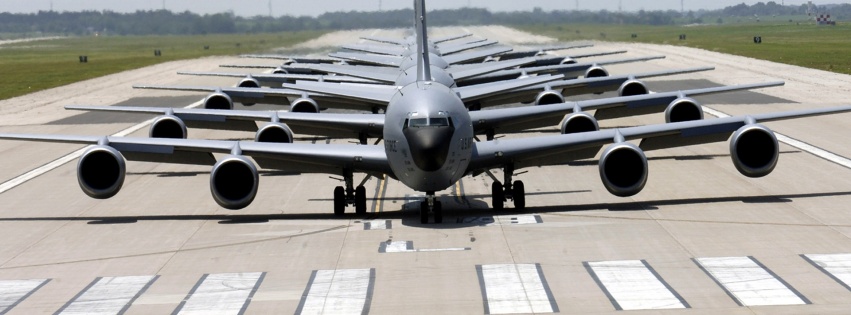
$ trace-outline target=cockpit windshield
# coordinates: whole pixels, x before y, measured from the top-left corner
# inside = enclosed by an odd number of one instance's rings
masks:
[[[407,127],[445,127],[450,126],[450,119],[443,117],[439,117],[435,118],[417,118],[409,119]]]

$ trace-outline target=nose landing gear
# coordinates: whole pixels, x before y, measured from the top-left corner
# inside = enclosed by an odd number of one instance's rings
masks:
[[[422,224],[428,224],[429,220],[429,212],[433,212],[434,216],[434,223],[438,224],[442,223],[442,203],[436,200],[435,191],[431,191],[426,193],[426,199],[420,203],[420,218]]]

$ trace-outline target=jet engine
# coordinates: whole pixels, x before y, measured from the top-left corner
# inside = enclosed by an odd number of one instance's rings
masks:
[[[85,194],[93,198],[100,199],[106,199],[111,197],[118,193],[122,186],[124,181],[126,170],[126,164],[124,158],[119,151],[111,147],[103,145],[98,145],[90,148],[83,153],[78,162],[77,168],[78,178],[78,183]]]
[[[584,77],[586,78],[601,77],[605,77],[609,76],[609,75],[608,71],[603,68],[599,66],[592,66],[585,72]]]
[[[567,114],[561,122],[561,134],[570,134],[584,132],[595,131],[599,130],[599,126],[597,120],[591,115],[587,113],[583,112]]]
[[[576,64],[577,62],[576,60],[569,57],[565,57],[559,64],[561,65],[572,64]]]
[[[632,196],[640,192],[644,187],[646,183],[648,175],[648,164],[646,156],[641,149],[630,143],[623,142],[611,145],[604,151],[600,159],[599,166],[599,170],[602,181],[607,190],[612,194],[617,196],[624,197]]]
[[[180,118],[173,115],[163,115],[155,118],[151,125],[149,133],[149,137],[154,138],[180,138],[184,139],[187,138],[187,127],[183,121]]]
[[[642,95],[649,94],[649,90],[644,83],[638,80],[634,79],[630,79],[621,84],[618,90],[618,96],[629,96]]]
[[[779,155],[779,146],[778,141],[775,135],[771,130],[764,126],[756,124],[749,124],[738,129],[732,136],[730,142],[730,150],[733,163],[739,172],[743,175],[754,178],[765,176],[772,172],[777,163]]]
[[[290,112],[320,113],[320,109],[317,102],[311,98],[305,97],[297,99],[291,103]]]
[[[279,67],[277,68],[276,68],[271,72],[274,74],[288,74],[290,73],[286,70]]]
[[[232,155],[228,155],[213,166],[210,177],[210,182],[211,192],[214,199],[219,205],[227,209],[234,210],[238,210],[246,207],[252,202],[256,195],[259,183],[259,176],[256,166],[247,158],[243,156]]]
[[[564,103],[564,98],[562,94],[552,90],[548,89],[541,92],[536,96],[534,103],[536,105],[542,105],[557,104]]]
[[[250,88],[257,88],[261,87],[259,81],[249,76],[241,80],[237,85],[237,87]],[[255,103],[248,103],[242,102],[243,105],[247,106],[251,106],[257,104]]]
[[[255,138],[255,142],[283,143],[293,143],[294,139],[294,135],[290,128],[286,124],[278,123],[271,123],[264,126],[257,131]]]
[[[230,96],[221,92],[214,92],[206,97],[203,101],[205,109],[224,109],[228,110],[233,109],[233,102]]]
[[[702,120],[704,117],[702,106],[695,100],[691,98],[678,98],[670,103],[665,112],[665,118],[667,123],[698,120]]]

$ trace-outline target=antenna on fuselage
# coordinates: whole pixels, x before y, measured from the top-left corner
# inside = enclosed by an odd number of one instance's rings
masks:
[[[426,32],[426,17],[425,0],[414,0],[415,10],[415,23],[416,23],[418,70],[417,76],[419,81],[431,81],[430,64],[429,57],[427,33]]]

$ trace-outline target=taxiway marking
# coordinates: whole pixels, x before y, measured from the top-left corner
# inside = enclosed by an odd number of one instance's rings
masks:
[[[424,249],[415,249],[413,245],[413,241],[386,241],[380,243],[378,253],[396,253],[419,252],[432,252],[455,251],[468,251],[472,249],[468,247],[462,248],[446,248]]]
[[[741,306],[792,305],[811,304],[808,300],[768,269],[752,257],[716,257],[712,258],[695,258],[694,261],[711,277]]]
[[[33,279],[29,280],[8,280],[0,281],[0,314],[5,314],[22,301],[49,282],[51,279]]]
[[[306,288],[295,314],[349,314],[356,315],[367,314],[371,302],[373,289],[375,282],[375,268],[371,269],[314,270]]]
[[[74,298],[62,307],[56,314],[123,314],[130,306],[159,276],[125,276],[121,277],[98,277]]]
[[[851,290],[851,254],[827,254],[825,255],[813,254],[800,255],[803,258],[820,270],[845,287],[846,289]]]
[[[364,226],[364,230],[388,230],[392,229],[392,220],[372,220],[368,221],[363,221]]]
[[[492,265],[476,265],[484,302],[485,314],[543,313],[549,313],[558,312],[558,307],[545,279],[540,264],[496,264]]]
[[[172,314],[243,314],[248,306],[251,299],[265,276],[265,272],[253,272],[249,273],[237,273],[205,274],[198,282],[192,290]]]
[[[674,309],[689,308],[688,304],[643,260],[626,260],[618,261],[584,262],[586,268],[600,287],[607,295],[617,310],[640,310],[663,309]]]

